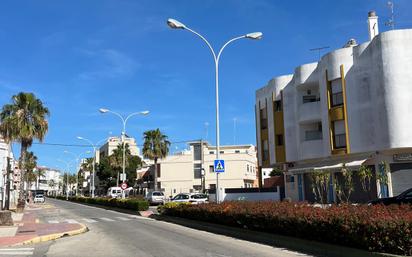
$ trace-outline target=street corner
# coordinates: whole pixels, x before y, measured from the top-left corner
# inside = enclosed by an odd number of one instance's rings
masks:
[[[43,242],[50,241],[65,237],[78,235],[85,233],[89,230],[87,226],[78,222],[77,224],[39,224],[36,232],[36,236],[29,239],[23,241],[15,245],[25,245],[38,243]]]

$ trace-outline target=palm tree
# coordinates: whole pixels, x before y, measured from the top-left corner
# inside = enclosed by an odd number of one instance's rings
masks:
[[[41,100],[37,98],[33,93],[20,92],[12,97],[12,103],[4,105],[0,113],[0,133],[7,142],[17,141],[21,144],[20,165],[21,175],[20,180],[19,201],[20,203],[24,202],[24,184],[23,186],[26,165],[25,164],[26,156],[28,148],[32,145],[33,140],[37,139],[42,142],[48,130],[48,122],[46,119],[49,115],[49,111],[47,107],[44,106]]]
[[[36,175],[37,179],[37,185],[36,189],[40,189],[38,188],[39,186],[41,176],[42,178],[45,174],[45,170],[41,168],[38,168],[37,171]]]
[[[55,190],[56,182],[52,179],[51,178],[48,182],[48,186],[52,189],[53,195],[55,195],[54,188]]]
[[[144,132],[144,138],[143,153],[144,157],[149,159],[154,160],[155,172],[153,180],[154,182],[154,190],[157,190],[157,163],[158,159],[162,159],[168,155],[170,143],[167,136],[161,133],[162,132],[158,129],[154,130],[151,130]]]
[[[121,144],[119,144],[116,149],[114,149],[112,154],[110,155],[109,160],[110,165],[113,169],[113,170],[117,171],[117,184],[119,184],[119,174],[123,166],[123,145]],[[131,155],[130,149],[129,148],[129,144],[125,144],[125,166],[127,167],[129,164],[129,159]]]
[[[37,180],[37,176],[35,172],[35,169],[37,165],[37,156],[35,156],[33,152],[29,151],[25,156],[25,161],[24,159],[25,164],[26,180],[29,189],[31,188],[31,184]]]

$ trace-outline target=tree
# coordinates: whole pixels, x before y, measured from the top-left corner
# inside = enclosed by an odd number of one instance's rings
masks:
[[[282,170],[278,168],[272,168],[274,169],[270,172],[269,176],[282,176],[283,174],[283,170]]]
[[[48,181],[48,185],[53,191],[55,189],[56,183],[53,179],[51,179]]]
[[[117,149],[114,150],[112,155],[101,158],[99,163],[96,168],[97,172],[96,174],[99,179],[99,187],[101,187],[106,191],[109,187],[116,186],[117,180],[116,180],[118,173],[122,168],[122,145],[120,144]],[[136,169],[141,167],[142,161],[140,157],[136,156],[132,156],[128,148],[128,144],[126,144],[125,154],[126,164],[125,171],[128,185],[134,186],[136,182]]]
[[[363,165],[361,165],[358,171],[358,175],[360,180],[363,191],[368,192],[371,190],[371,185],[372,171],[370,167]]]
[[[30,151],[25,155],[25,159],[24,161],[26,164],[25,179],[24,179],[27,183],[28,184],[28,188],[30,189],[32,183],[37,181],[37,176],[35,172],[35,169],[37,165],[37,158],[34,154],[34,153]]]
[[[20,92],[12,97],[12,103],[4,105],[0,113],[0,133],[7,142],[11,142],[15,141],[21,143],[20,165],[21,177],[20,177],[19,200],[20,203],[24,202],[24,186],[23,184],[25,175],[26,165],[25,161],[28,149],[32,144],[34,139],[36,139],[42,142],[48,130],[48,122],[46,119],[49,115],[49,111],[47,107],[44,106],[41,100],[37,98],[33,93]]]
[[[354,183],[353,178],[355,173],[344,164],[343,165],[340,173],[336,173],[341,175],[341,179],[340,180],[337,176],[334,182],[335,189],[336,191],[336,195],[339,200],[339,201],[349,203],[350,196],[351,194],[354,190]]]
[[[327,197],[329,190],[330,176],[330,172],[328,171],[314,171],[310,173],[310,174],[312,181],[312,185],[311,183],[313,194],[315,195],[315,199],[316,201],[320,201],[321,204],[325,204],[327,199]]]
[[[169,151],[170,142],[167,140],[167,136],[161,133],[162,132],[158,129],[154,130],[151,130],[144,132],[144,138],[143,153],[144,157],[154,161],[154,179],[153,177],[154,185],[154,190],[157,190],[157,163],[158,159],[162,159],[166,157]]]

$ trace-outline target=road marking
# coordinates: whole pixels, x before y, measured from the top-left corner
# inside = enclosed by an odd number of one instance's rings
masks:
[[[102,217],[104,218],[98,218],[105,221],[115,221],[115,220],[108,218]]]
[[[52,224],[56,224],[60,222],[56,220],[49,220],[48,223]]]
[[[34,248],[6,248],[4,249],[0,249],[0,256],[32,256]]]
[[[123,221],[127,221],[131,220],[131,219],[124,217],[115,217],[118,219]]]
[[[79,223],[79,222],[73,219],[66,219],[65,221],[70,224],[75,224]]]
[[[98,222],[98,221],[91,219],[85,218],[81,219],[88,223],[94,223]]]

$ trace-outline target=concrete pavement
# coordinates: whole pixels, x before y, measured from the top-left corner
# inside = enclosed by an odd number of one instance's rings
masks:
[[[269,246],[237,239],[230,237],[197,230],[178,225],[129,214],[58,200],[46,199],[56,207],[54,211],[44,212],[39,217],[42,222],[53,224],[83,222],[88,226],[90,232],[73,237],[64,238],[53,241],[30,245],[33,248],[31,254],[26,256],[68,257],[73,256],[127,256],[152,257],[157,256],[161,257],[176,256],[182,257],[191,256],[219,257],[258,256],[271,257],[278,256],[282,257],[299,256],[307,256],[303,254]],[[0,248],[0,257],[2,252]]]

